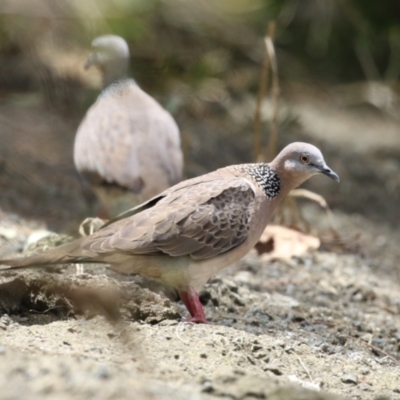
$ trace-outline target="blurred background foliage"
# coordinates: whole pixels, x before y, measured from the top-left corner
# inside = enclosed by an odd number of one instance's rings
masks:
[[[90,213],[91,196],[80,183],[72,163],[72,146],[77,126],[101,89],[100,75],[94,70],[84,71],[83,65],[93,38],[110,32],[127,39],[131,52],[131,74],[144,89],[159,100],[174,116],[180,126],[186,162],[186,178],[229,164],[253,161],[253,132],[255,105],[265,48],[264,39],[269,21],[276,21],[275,45],[281,89],[279,147],[293,140],[311,141],[322,148],[329,163],[343,177],[340,187],[320,179],[310,183],[309,187],[323,193],[332,206],[348,212],[357,212],[392,223],[400,217],[400,154],[399,92],[400,56],[400,2],[393,0],[378,2],[369,0],[14,0],[1,0],[0,6],[0,208],[27,216],[44,219],[52,229],[66,229],[74,218],[79,219]],[[272,100],[267,95],[262,107],[263,145],[267,143]]]

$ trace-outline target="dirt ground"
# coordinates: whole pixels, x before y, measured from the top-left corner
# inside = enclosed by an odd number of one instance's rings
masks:
[[[343,178],[340,186],[321,177],[313,179],[308,187],[323,195],[334,210],[332,221],[318,206],[302,201],[302,213],[310,229],[322,239],[320,249],[289,260],[271,261],[254,250],[243,260],[212,279],[201,294],[209,324],[197,325],[180,322],[188,314],[173,292],[140,278],[118,275],[101,266],[87,266],[84,274],[76,275],[74,266],[66,266],[40,271],[0,272],[0,398],[167,399],[363,399],[400,399],[400,234],[398,227],[400,192],[400,169],[398,143],[399,122],[393,119],[383,125],[381,116],[368,113],[369,121],[344,108],[334,109],[331,104],[286,96],[292,103],[282,103],[281,144],[295,140],[307,140],[321,147],[329,164]],[[89,214],[92,200],[78,181],[72,162],[72,142],[80,117],[68,118],[42,106],[35,99],[0,102],[0,186],[0,257],[60,244],[66,237],[53,236],[36,242],[48,230],[75,235],[79,221]],[[190,103],[176,116],[181,129],[186,156],[186,176],[193,176],[232,163],[251,161],[252,139],[250,132],[254,101],[241,100],[224,111],[214,105]]]
[[[201,295],[210,324],[202,326],[179,321],[188,314],[171,292],[164,294],[162,288],[152,285],[140,278],[117,275],[100,266],[89,266],[82,275],[77,275],[73,266],[44,271],[3,272],[0,281],[0,370],[1,398],[79,398],[202,399],[224,398],[231,399],[340,399],[395,399],[400,397],[400,285],[394,265],[399,265],[400,249],[390,244],[399,240],[399,234],[388,226],[369,223],[364,217],[353,217],[337,212],[334,222],[346,238],[347,246],[325,238],[322,249],[288,261],[267,261],[254,250],[238,264],[224,271],[209,282]],[[23,248],[34,231],[38,238],[42,225],[3,213],[1,226],[2,248]],[[309,205],[303,212],[315,227],[325,232],[329,221],[322,210]],[[54,236],[40,241],[39,247],[57,242]],[[381,248],[379,254],[360,250]],[[354,236],[362,230],[361,237]]]

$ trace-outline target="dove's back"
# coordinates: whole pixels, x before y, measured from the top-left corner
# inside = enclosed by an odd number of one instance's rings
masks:
[[[107,87],[101,94],[94,105],[89,109],[77,132],[74,148],[74,162],[79,172],[88,179],[101,201],[107,203],[107,193],[115,197],[125,192],[133,193],[136,199],[130,206],[137,204],[152,197],[180,181],[182,177],[183,159],[180,143],[179,130],[172,116],[154,99],[146,93],[131,79],[124,79]]]

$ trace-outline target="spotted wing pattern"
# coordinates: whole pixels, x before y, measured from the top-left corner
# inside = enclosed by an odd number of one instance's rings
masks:
[[[154,206],[128,218],[120,220],[108,226],[87,239],[82,247],[88,251],[96,253],[100,256],[105,253],[122,252],[129,254],[166,254],[172,256],[180,256],[189,255],[196,260],[206,259],[221,254],[238,246],[246,240],[254,213],[255,199],[255,194],[252,187],[246,179],[235,177],[225,179],[217,175],[204,182],[198,179],[187,181],[164,192],[164,196]]]

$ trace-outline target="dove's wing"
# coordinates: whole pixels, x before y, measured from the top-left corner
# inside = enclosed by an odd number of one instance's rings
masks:
[[[197,260],[209,258],[221,254],[238,246],[246,240],[254,214],[255,202],[255,194],[252,186],[246,178],[232,176],[229,180],[217,174],[211,174],[184,182],[162,193],[159,200],[153,206],[134,215],[111,224],[85,240],[82,246],[85,250],[98,254],[100,259],[102,254],[123,252],[127,254],[164,254],[172,256],[181,256],[188,255]]]

